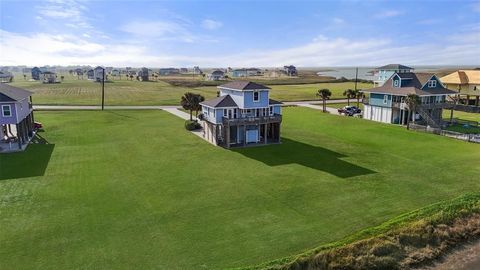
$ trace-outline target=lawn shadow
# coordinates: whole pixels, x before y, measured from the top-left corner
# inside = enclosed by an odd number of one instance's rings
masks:
[[[376,173],[375,171],[359,166],[341,159],[348,156],[326,149],[322,147],[314,146],[286,138],[282,138],[282,143],[278,145],[274,145],[262,147],[239,148],[232,150],[249,158],[257,160],[269,166],[276,166],[290,164],[297,164],[314,169],[326,172],[341,178],[346,178]]]
[[[44,175],[54,149],[55,145],[46,143],[34,143],[30,144],[24,152],[10,153],[0,154],[0,180],[15,179],[30,177],[42,176]],[[39,142],[44,138],[38,138]]]

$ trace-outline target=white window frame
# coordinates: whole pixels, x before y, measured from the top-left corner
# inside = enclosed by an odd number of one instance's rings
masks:
[[[228,110],[227,109],[223,109],[223,117],[227,117],[228,115]]]
[[[253,94],[253,102],[260,102],[260,92],[258,91],[254,91]],[[255,99],[255,94],[257,94],[257,99]]]
[[[431,88],[435,88],[436,86],[436,80],[429,80],[428,83],[428,87]]]
[[[394,80],[393,83],[394,88],[395,87],[399,87],[400,83],[400,80]]]
[[[388,95],[384,95],[383,102],[383,104],[387,104],[388,102]]]
[[[5,117],[11,117],[13,116],[12,111],[11,105],[3,105],[1,106],[2,110],[2,116]],[[6,111],[5,108],[8,108],[9,115],[6,115],[5,112]]]

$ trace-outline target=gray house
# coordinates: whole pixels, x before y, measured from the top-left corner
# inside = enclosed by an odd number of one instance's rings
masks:
[[[34,118],[31,97],[32,93],[26,90],[8,85],[9,84],[0,84],[0,152],[10,152],[23,151],[27,146],[34,135]]]
[[[41,72],[40,68],[36,67],[32,68],[31,72],[31,76],[33,80],[40,80],[40,76]]]
[[[104,68],[100,66],[98,66],[93,70],[94,72],[94,80],[97,82],[101,82],[104,78]]]
[[[6,83],[11,82],[13,81],[13,77],[12,73],[11,73],[7,71],[0,71],[0,83]]]
[[[290,66],[284,66],[284,70],[287,75],[290,76],[296,76],[298,75],[296,67],[292,65],[288,65]]]
[[[214,70],[214,71],[207,75],[206,80],[213,81],[223,80],[225,77],[225,72],[220,70]]]
[[[42,72],[41,75],[43,83],[56,83],[57,81],[57,77],[56,73],[48,71],[44,72]]]

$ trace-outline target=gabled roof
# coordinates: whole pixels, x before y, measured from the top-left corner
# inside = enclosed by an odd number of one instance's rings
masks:
[[[270,89],[269,87],[252,82],[246,81],[234,81],[218,86],[218,88],[226,88],[238,90],[259,90]]]
[[[239,107],[231,97],[230,95],[224,95],[211,100],[201,102],[200,104],[205,106],[217,108],[218,107]]]
[[[439,94],[437,95],[450,94],[455,94],[458,92],[448,89],[444,88],[441,83],[436,84],[436,88],[431,88],[421,89],[431,78],[435,76],[434,74],[422,73],[394,73],[382,86],[369,89],[362,90],[363,92],[378,93],[393,94],[402,95],[415,94],[420,96],[425,95],[432,95]],[[394,77],[398,76],[402,79],[402,83],[401,87],[394,87],[392,82]]]
[[[480,70],[458,70],[441,78],[442,82],[448,84],[480,84]]]
[[[413,69],[413,68],[399,64],[390,64],[376,68],[378,70],[396,70]]]
[[[19,101],[24,99],[32,95],[33,93],[24,89],[12,86],[4,83],[0,83],[0,102],[4,102]]]
[[[211,75],[224,75],[224,72],[220,70],[216,70],[212,72],[211,71]]]

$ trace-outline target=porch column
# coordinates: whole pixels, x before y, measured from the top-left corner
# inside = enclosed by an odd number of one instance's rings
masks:
[[[247,145],[246,144],[247,135],[246,132],[247,134],[246,126],[244,123],[243,128],[244,126],[243,131],[244,135],[243,146]]]
[[[267,139],[268,135],[267,130],[268,132],[268,123],[265,123],[264,128],[264,144],[267,144]]]
[[[281,123],[278,123],[278,130],[277,135],[278,137],[277,142],[280,143],[281,141],[280,133],[281,129]]]
[[[230,148],[230,125],[227,125],[226,129],[225,133],[226,131],[226,135],[225,140],[227,148]]]
[[[20,135],[20,125],[18,124],[16,124],[16,128],[17,132],[16,137],[17,135],[18,145],[21,150],[22,143],[22,139]]]

